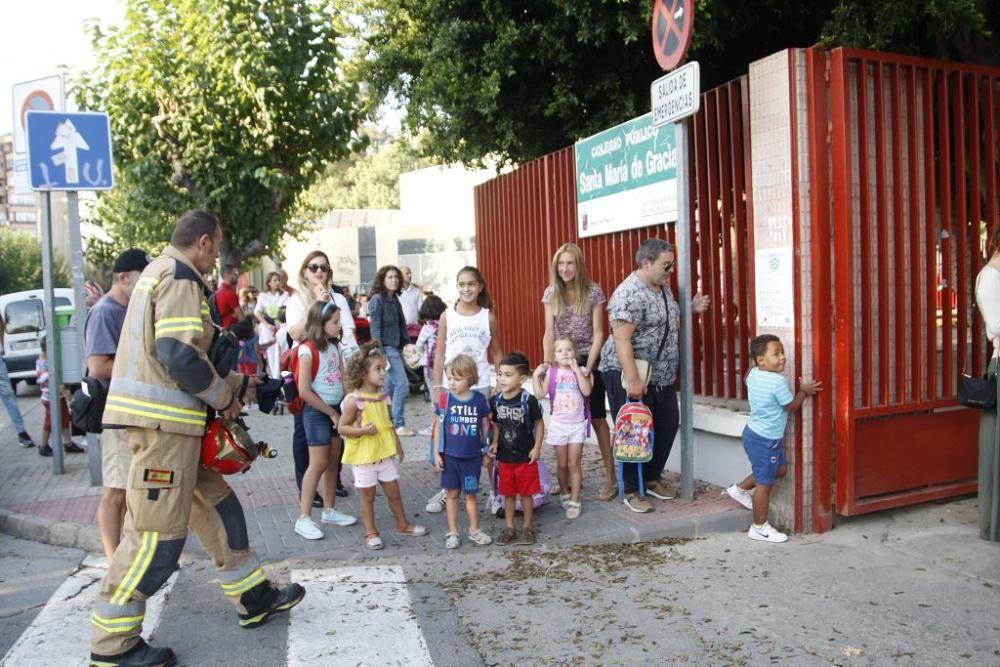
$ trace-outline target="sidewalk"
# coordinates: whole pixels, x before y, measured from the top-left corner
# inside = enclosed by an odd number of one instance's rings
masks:
[[[38,456],[36,449],[22,449],[17,443],[15,434],[9,426],[0,430],[0,455],[6,464],[0,467],[0,533],[52,544],[102,552],[95,518],[100,489],[90,486],[87,454],[66,455],[64,475],[52,475],[52,460]],[[585,445],[583,514],[573,522],[566,520],[557,499],[551,499],[536,514],[539,542],[556,546],[639,542],[665,537],[688,537],[745,529],[750,514],[725,496],[719,487],[698,483],[693,503],[676,500],[662,502],[652,499],[656,511],[643,515],[629,511],[620,501],[602,502],[595,499],[604,478],[595,441]],[[316,541],[303,540],[292,531],[298,512],[298,493],[294,482],[291,449],[292,416],[269,416],[254,410],[247,419],[253,438],[267,440],[280,453],[276,459],[258,461],[247,474],[228,477],[245,510],[251,544],[261,556],[273,560],[295,557],[354,558],[367,555],[362,546],[363,528],[359,525],[347,528],[323,527],[327,539]],[[429,515],[423,510],[427,499],[437,491],[439,475],[427,461],[427,438],[420,436],[403,440],[406,458],[401,467],[404,504],[412,521],[426,525],[432,533],[428,538],[397,540],[392,533],[393,522],[383,497],[377,501],[376,517],[388,547],[382,556],[442,550],[446,523],[443,514]],[[407,403],[407,422],[415,431],[430,424],[432,412],[430,405],[414,394]],[[343,480],[352,494],[336,503],[339,510],[360,516],[349,470],[344,471]],[[29,433],[40,439],[42,412],[37,400],[24,414]],[[483,515],[483,529],[497,535],[504,521]],[[553,483],[555,479],[555,462],[549,447],[545,453]],[[201,553],[197,540],[188,540],[187,549]]]

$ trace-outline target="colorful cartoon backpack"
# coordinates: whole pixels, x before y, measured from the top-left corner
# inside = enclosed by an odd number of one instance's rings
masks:
[[[651,460],[653,452],[654,435],[652,414],[648,406],[640,401],[627,401],[621,408],[616,417],[612,443],[613,455],[618,464],[619,497],[624,498],[623,473],[622,467],[624,463],[634,463],[639,465],[638,477],[640,495],[645,495],[642,471],[642,464]]]
[[[547,376],[547,388],[549,400],[550,414],[552,414],[557,386],[557,368],[550,366]],[[584,437],[589,437],[591,433],[591,409],[589,397],[583,397],[584,411],[584,417],[588,426]]]

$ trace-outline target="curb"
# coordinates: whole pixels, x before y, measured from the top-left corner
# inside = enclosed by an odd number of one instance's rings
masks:
[[[749,513],[737,510],[724,510],[706,514],[696,518],[684,517],[665,521],[656,525],[614,530],[602,533],[585,542],[570,541],[570,544],[584,545],[588,544],[597,545],[647,542],[667,538],[701,538],[710,535],[745,531],[749,523]],[[11,511],[0,508],[0,533],[17,538],[25,539],[53,546],[75,548],[90,552],[103,553],[103,546],[98,528],[92,525],[83,525],[65,521],[59,521]],[[205,556],[200,546],[189,542],[184,550],[196,556]]]
[[[56,546],[80,549],[90,552],[104,553],[98,527],[48,519],[0,509],[0,532],[9,536]]]

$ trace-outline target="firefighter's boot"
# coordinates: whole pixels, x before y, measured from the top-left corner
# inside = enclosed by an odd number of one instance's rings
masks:
[[[125,652],[111,656],[107,656],[91,653],[90,662],[90,667],[169,667],[177,664],[176,656],[170,648],[161,647],[157,648],[150,646],[141,637],[134,646]]]
[[[304,588],[299,584],[294,583],[279,589],[266,581],[240,596],[240,605],[246,609],[246,613],[239,613],[239,623],[242,628],[252,628],[262,625],[271,615],[287,611],[298,604],[304,598],[305,592]]]

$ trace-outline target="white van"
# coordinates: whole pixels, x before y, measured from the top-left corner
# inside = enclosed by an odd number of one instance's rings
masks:
[[[35,364],[39,354],[39,339],[45,332],[45,321],[43,313],[44,290],[38,289],[12,293],[0,296],[0,315],[3,319],[5,326],[3,346],[3,354],[11,381],[12,386],[15,390],[18,382],[23,380],[35,385],[36,377]],[[55,307],[73,305],[73,290],[69,288],[55,288]]]

